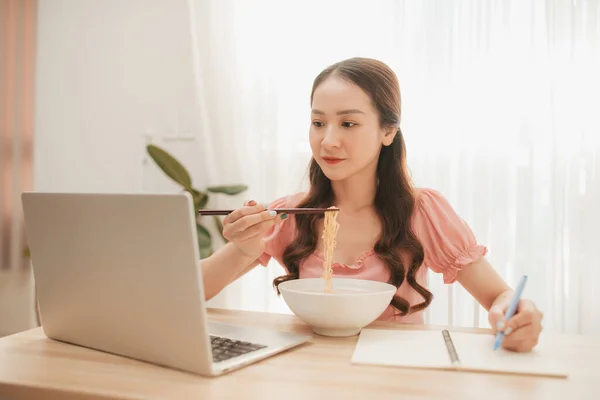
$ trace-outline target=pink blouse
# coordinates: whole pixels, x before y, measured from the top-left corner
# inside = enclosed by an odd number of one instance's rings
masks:
[[[459,271],[465,266],[484,256],[487,252],[487,248],[477,243],[475,236],[469,226],[460,218],[446,199],[438,192],[431,189],[418,189],[415,209],[412,220],[413,231],[424,248],[424,265],[443,276],[444,283],[449,284],[454,282]],[[389,282],[390,273],[386,265],[371,249],[361,254],[353,265],[340,264],[334,261],[332,267],[334,276]],[[258,260],[265,267],[272,257],[285,268],[283,261],[283,252],[292,241],[297,233],[294,218],[288,218],[270,230],[265,237],[265,251]],[[299,278],[321,277],[323,271],[323,252],[318,249],[300,263]],[[390,305],[378,319],[383,320],[393,320],[406,323],[423,323],[423,310],[403,317]],[[422,303],[423,299],[405,280],[396,292],[412,305]],[[301,192],[275,200],[268,208],[283,207],[295,207],[303,198],[305,194]],[[422,287],[427,287],[427,268],[421,268],[417,275],[417,281]],[[409,265],[411,259],[404,255],[405,266]]]

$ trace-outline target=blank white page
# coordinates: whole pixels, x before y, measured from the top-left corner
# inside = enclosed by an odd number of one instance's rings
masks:
[[[451,362],[441,331],[435,330],[401,330],[397,331],[393,330],[363,329],[360,334],[352,359],[352,363],[426,368],[452,368]]]
[[[363,329],[359,337],[352,359],[352,363],[416,368],[453,369],[441,330],[391,330]],[[479,372],[513,373],[518,374],[564,377],[568,375],[563,362],[553,354],[541,337],[540,342],[531,352],[523,353],[518,353],[501,349],[493,351],[494,336],[490,334],[482,334],[455,332],[449,332],[460,360],[460,368],[468,371]]]
[[[461,367],[469,370],[494,372],[566,377],[568,376],[565,364],[552,352],[552,348],[544,340],[543,334],[540,338],[540,342],[531,352],[516,352],[503,349],[493,350],[494,339],[493,335],[456,332],[450,332],[451,336],[460,359]]]

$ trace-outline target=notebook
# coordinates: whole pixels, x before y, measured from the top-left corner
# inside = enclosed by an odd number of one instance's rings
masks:
[[[540,337],[540,343],[530,352],[518,353],[503,349],[493,350],[494,335],[458,332],[449,332],[445,330],[396,330],[362,329],[352,357],[352,364],[364,364],[414,368],[455,370],[473,372],[503,373],[565,378],[569,375],[563,360],[556,356]]]

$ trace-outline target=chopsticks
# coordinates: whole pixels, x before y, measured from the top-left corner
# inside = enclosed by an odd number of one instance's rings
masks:
[[[327,211],[339,211],[339,208],[277,208],[271,209],[279,214],[283,213],[292,214],[316,214],[323,213]],[[199,215],[227,215],[231,213],[236,210],[231,209],[225,210],[216,210],[202,209],[198,211]]]

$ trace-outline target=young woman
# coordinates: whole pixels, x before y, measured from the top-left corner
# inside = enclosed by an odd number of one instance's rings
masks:
[[[536,345],[541,331],[542,314],[530,300],[522,299],[514,316],[508,321],[504,321],[504,313],[512,297],[512,291],[485,259],[487,248],[477,243],[470,228],[456,213],[444,197],[434,190],[414,188],[408,176],[404,142],[400,129],[401,101],[397,77],[388,66],[376,59],[352,58],[329,66],[315,78],[311,96],[311,122],[309,136],[313,156],[310,163],[310,189],[308,193],[297,193],[278,199],[266,207],[251,200],[224,219],[224,234],[231,242],[201,263],[207,299],[213,297],[228,284],[259,264],[265,265],[273,256],[286,270],[287,274],[274,280],[275,287],[284,280],[321,276],[323,272],[323,258],[320,241],[324,215],[277,215],[268,209],[279,207],[328,207],[334,205],[340,208],[337,219],[340,224],[334,256],[333,275],[391,282],[399,288],[396,295],[380,319],[422,323],[424,309],[431,303],[432,295],[426,288],[426,267],[442,274],[445,283],[460,282],[489,313],[489,320],[494,330],[505,330],[504,348],[516,351],[528,351]]]

